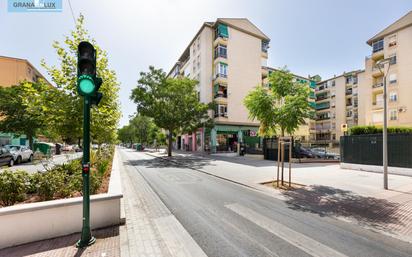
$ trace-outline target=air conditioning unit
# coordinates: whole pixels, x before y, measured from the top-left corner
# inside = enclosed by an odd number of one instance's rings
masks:
[[[398,112],[402,113],[400,112],[406,112],[407,110],[407,108],[405,107],[400,107],[398,110]]]

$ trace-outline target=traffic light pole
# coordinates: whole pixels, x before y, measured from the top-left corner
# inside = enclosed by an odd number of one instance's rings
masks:
[[[97,240],[91,235],[90,222],[90,176],[89,178],[90,170],[90,117],[91,97],[86,95],[84,98],[84,104],[83,113],[84,111],[83,120],[83,152],[82,167],[83,189],[83,213],[81,239],[77,243],[77,247],[83,247],[91,245]]]

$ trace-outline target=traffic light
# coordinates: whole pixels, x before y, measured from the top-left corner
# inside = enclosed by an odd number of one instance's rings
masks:
[[[92,44],[85,41],[81,41],[78,46],[78,54],[77,77],[78,77],[77,86],[78,93],[83,96],[90,96],[91,104],[98,105],[103,96],[103,94],[98,91],[100,87],[103,82],[102,79],[96,76],[96,51]]]
[[[95,89],[94,93],[91,97],[91,104],[94,105],[98,106],[99,103],[103,97],[103,95],[100,91],[99,93],[98,91],[100,87],[103,82],[101,78],[99,77],[95,77],[94,83],[95,85]]]

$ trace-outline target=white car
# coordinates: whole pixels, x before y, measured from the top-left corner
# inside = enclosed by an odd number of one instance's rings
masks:
[[[29,148],[25,146],[15,145],[6,145],[5,148],[13,155],[14,161],[17,164],[22,163],[20,162],[26,161],[31,162],[33,159],[33,151],[29,149]]]

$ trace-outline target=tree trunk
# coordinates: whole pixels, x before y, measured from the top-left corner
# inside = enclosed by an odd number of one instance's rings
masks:
[[[28,134],[27,136],[29,139],[29,148],[33,151],[34,151],[33,146],[33,135],[32,134]]]
[[[81,148],[82,148],[81,142],[81,138],[79,136],[78,141],[78,147]]]
[[[172,155],[172,134],[169,130],[168,137],[168,157],[171,157]]]

